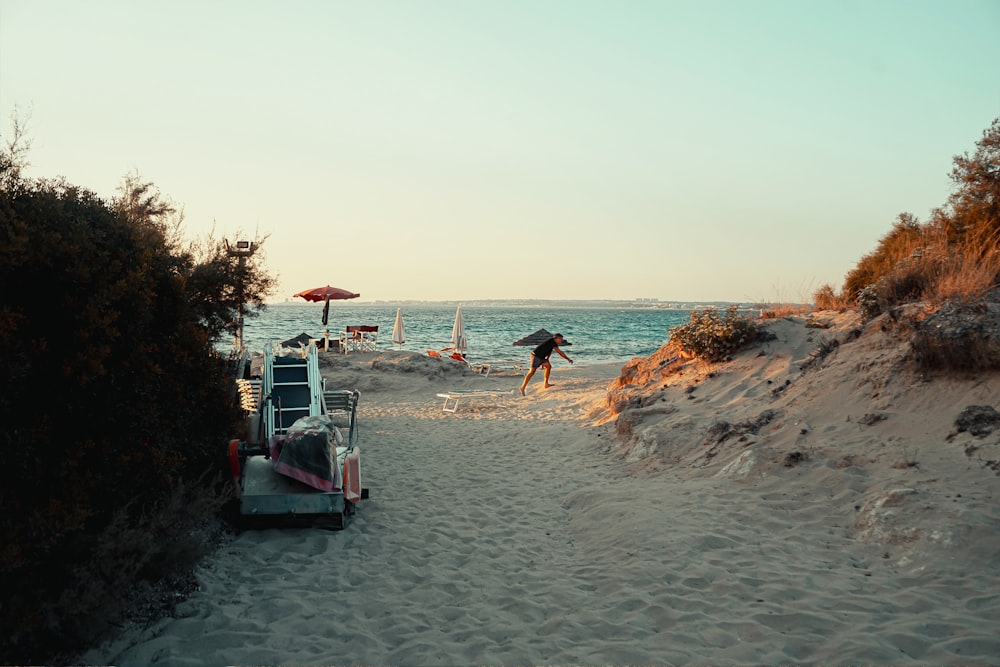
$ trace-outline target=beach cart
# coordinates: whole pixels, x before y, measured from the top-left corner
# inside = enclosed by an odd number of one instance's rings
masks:
[[[325,392],[319,371],[316,347],[311,342],[304,355],[300,350],[286,352],[279,344],[265,350],[259,393],[251,399],[243,398],[244,407],[255,406],[248,419],[250,434],[247,441],[233,440],[229,442],[228,457],[242,524],[249,525],[295,520],[320,521],[321,525],[338,529],[346,527],[361,501],[368,497],[368,490],[361,486],[360,467],[360,449],[354,441],[358,392]],[[349,422],[347,439],[333,420],[333,414],[345,415]],[[337,406],[327,406],[328,396],[337,396]]]

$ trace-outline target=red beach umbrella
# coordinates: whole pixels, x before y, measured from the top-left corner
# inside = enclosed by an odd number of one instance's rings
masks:
[[[302,298],[308,301],[313,302],[324,301],[324,306],[322,322],[326,326],[328,322],[329,306],[329,300],[343,300],[357,298],[360,294],[327,285],[327,286],[310,289],[297,293],[292,296]]]
[[[311,302],[345,299],[350,299],[359,297],[361,295],[339,288],[328,286],[305,290],[294,295],[294,297],[299,297]]]

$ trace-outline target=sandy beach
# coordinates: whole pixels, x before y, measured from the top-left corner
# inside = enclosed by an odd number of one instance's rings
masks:
[[[554,357],[553,388],[543,389],[539,373],[523,398],[515,393],[522,377],[510,373],[474,374],[458,364],[410,351],[321,356],[321,369],[331,386],[358,389],[362,480],[372,493],[345,531],[292,528],[240,532],[197,571],[199,589],[167,618],[124,635],[79,657],[84,664],[151,665],[405,665],[1000,664],[1000,424],[962,431],[955,421],[969,405],[999,406],[1000,374],[929,377],[908,369],[904,345],[871,323],[863,329],[851,314],[822,313],[771,321],[772,339],[743,351],[728,363],[708,364],[657,354],[647,359],[578,368]],[[443,412],[438,392],[475,387],[515,391],[504,406],[462,404],[455,414]]]

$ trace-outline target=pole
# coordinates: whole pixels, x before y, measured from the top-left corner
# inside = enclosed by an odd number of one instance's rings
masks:
[[[237,241],[235,246],[230,246],[226,240],[227,256],[238,258],[237,311],[237,328],[235,345],[241,352],[244,348],[244,314],[245,292],[245,281],[247,258],[251,257],[256,249],[256,243],[248,241]]]

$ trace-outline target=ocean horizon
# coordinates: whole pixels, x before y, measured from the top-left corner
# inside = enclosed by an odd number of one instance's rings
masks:
[[[576,364],[625,363],[632,358],[649,356],[668,340],[670,329],[689,320],[691,310],[667,307],[661,302],[651,302],[644,308],[632,301],[614,308],[583,305],[473,305],[466,303],[461,304],[469,348],[465,354],[471,361],[527,360],[532,348],[512,345],[518,340],[542,328],[552,333],[562,333],[570,343],[565,350]],[[304,333],[314,338],[322,338],[327,329],[332,339],[348,325],[378,325],[378,348],[403,350],[424,353],[450,346],[457,305],[450,303],[360,303],[341,301],[330,303],[328,326],[322,324],[323,304],[286,302],[268,305],[257,317],[244,317],[244,345],[253,353],[261,352],[267,345],[287,340]],[[406,342],[401,346],[393,344],[391,338],[397,307],[402,311]],[[567,362],[557,357],[556,364]]]

